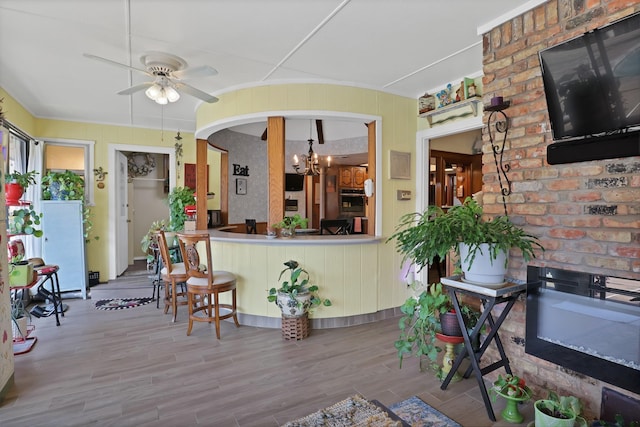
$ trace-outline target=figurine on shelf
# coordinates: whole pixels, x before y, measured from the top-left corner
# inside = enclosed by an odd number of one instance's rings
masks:
[[[452,93],[453,89],[451,84],[448,84],[446,88],[437,93],[437,97],[439,101],[439,107],[444,107],[451,104],[453,102]]]

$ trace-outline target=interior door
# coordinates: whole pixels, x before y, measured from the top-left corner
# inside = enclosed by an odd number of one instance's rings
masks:
[[[129,260],[129,247],[128,236],[129,236],[128,207],[127,158],[123,153],[118,151],[116,154],[117,167],[116,182],[116,245],[117,250],[116,261],[116,275],[119,276],[127,269]]]

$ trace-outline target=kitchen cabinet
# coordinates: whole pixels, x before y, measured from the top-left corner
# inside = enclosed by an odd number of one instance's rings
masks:
[[[42,201],[41,207],[43,215],[42,220],[43,239],[42,246],[43,259],[49,264],[59,265],[58,275],[61,292],[70,291],[80,291],[83,299],[87,299],[87,290],[88,272],[86,262],[86,257],[83,214],[83,201],[70,200],[72,201]]]
[[[344,167],[340,167],[339,180],[339,186],[345,188],[364,188],[364,182],[367,177],[367,168],[359,166],[346,166]]]

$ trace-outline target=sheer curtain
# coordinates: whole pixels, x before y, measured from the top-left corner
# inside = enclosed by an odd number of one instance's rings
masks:
[[[9,172],[18,172],[23,173],[25,172],[23,164],[23,145],[25,141],[10,133],[9,136]]]
[[[41,181],[43,170],[43,160],[44,142],[32,140],[29,143],[29,156],[27,168],[28,171],[34,170],[38,172],[35,185],[30,185],[26,191],[25,199],[31,201],[34,210],[39,213],[42,212],[41,205]],[[41,258],[42,254],[42,238],[36,238],[31,235],[23,236],[25,243],[25,253],[28,258],[36,257]]]

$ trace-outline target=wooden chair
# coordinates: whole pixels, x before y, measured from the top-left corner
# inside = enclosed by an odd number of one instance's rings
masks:
[[[351,224],[349,220],[345,219],[321,219],[320,224],[320,234],[343,235],[347,235],[351,233]]]
[[[245,219],[246,229],[246,233],[249,234],[257,234],[257,227],[256,220],[254,219]]]
[[[171,306],[173,311],[173,317],[172,322],[176,321],[178,305],[186,305],[187,303],[183,298],[180,302],[177,298],[187,296],[184,290],[178,292],[178,284],[182,284],[187,281],[187,276],[184,262],[176,263],[172,262],[167,242],[164,231],[161,230],[156,234],[162,263],[162,267],[160,270],[160,275],[165,285],[165,303],[164,314],[168,312],[169,306]]]
[[[220,340],[220,321],[229,318],[233,318],[235,325],[240,326],[237,317],[236,282],[236,276],[232,273],[225,271],[217,271],[213,270],[210,238],[208,233],[190,232],[192,233],[178,233],[180,248],[187,271],[187,296],[189,311],[189,323],[186,335],[190,335],[194,321],[201,322],[215,322],[216,336]],[[206,267],[201,264],[197,246],[202,241],[206,255]],[[219,300],[219,294],[232,291],[231,304],[222,304]],[[220,309],[228,310],[227,314],[220,315]],[[203,314],[198,315],[199,311]]]

